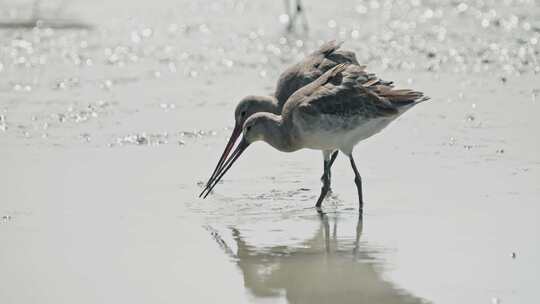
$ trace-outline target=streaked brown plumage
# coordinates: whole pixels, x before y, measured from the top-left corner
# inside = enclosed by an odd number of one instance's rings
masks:
[[[212,179],[206,189],[209,193],[241,154],[252,143],[261,139],[282,152],[291,152],[305,148],[321,150],[325,158],[323,185],[316,207],[320,208],[321,204],[329,189],[330,178],[329,174],[332,151],[339,150],[349,157],[355,176],[355,182],[358,192],[360,211],[363,207],[361,179],[352,155],[353,148],[359,142],[381,131],[391,122],[413,106],[428,99],[421,92],[410,90],[398,90],[374,80],[360,66],[348,64],[340,64],[326,72],[317,79],[295,92],[286,102],[281,115],[270,113],[256,113],[245,122],[243,129],[243,137],[237,148]]]
[[[240,101],[235,110],[235,126],[228,142],[209,180],[215,177],[216,172],[220,169],[235,143],[240,135],[244,122],[255,113],[264,112],[268,112],[279,115],[286,101],[294,92],[317,79],[325,72],[339,64],[346,64],[359,65],[354,52],[340,49],[342,43],[338,43],[333,40],[324,44],[318,49],[307,56],[301,61],[287,68],[279,77],[274,94],[274,96],[259,96],[253,95],[247,96]],[[375,81],[374,83],[392,84],[376,79],[374,74],[363,72],[365,81]],[[338,155],[334,154],[332,160]]]

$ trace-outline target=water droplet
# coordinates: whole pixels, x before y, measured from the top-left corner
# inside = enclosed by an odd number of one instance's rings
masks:
[[[366,14],[367,12],[367,7],[364,7],[366,6],[359,4],[361,5],[357,5],[355,9],[356,9],[356,13],[357,12],[360,14]]]
[[[170,24],[168,28],[168,32],[172,34],[177,32],[179,28],[179,26],[177,24],[173,23],[174,24]]]
[[[331,28],[335,28],[337,25],[336,21],[332,19],[328,21],[328,27]]]
[[[140,43],[141,41],[141,37],[140,37],[138,32],[134,31],[131,34],[131,41],[134,43]]]
[[[458,12],[462,13],[463,12],[467,10],[468,9],[468,5],[465,3],[460,3],[457,7]]]
[[[150,28],[147,28],[143,29],[141,33],[143,37],[147,38],[151,36],[152,36],[153,32],[154,31]]]
[[[287,14],[283,14],[279,16],[279,22],[283,24],[288,24],[290,20],[290,18]]]
[[[199,30],[201,33],[205,33],[206,34],[210,32],[210,30],[206,24],[202,24],[199,26]]]
[[[113,81],[111,80],[105,80],[102,85],[102,88],[111,89],[113,85]]]
[[[91,135],[88,133],[83,133],[79,136],[86,142],[90,142],[91,140]]]
[[[229,59],[223,59],[222,62],[226,67],[230,68],[234,65],[234,61],[233,61]]]
[[[177,68],[175,63],[173,62],[169,62],[168,66],[169,70],[171,73],[175,73],[177,72]]]

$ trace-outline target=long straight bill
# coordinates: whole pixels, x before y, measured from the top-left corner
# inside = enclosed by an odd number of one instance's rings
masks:
[[[212,190],[226,173],[231,167],[243,152],[250,145],[243,138],[235,150],[231,155],[228,160],[224,163],[222,167],[217,173],[216,177],[212,182],[211,184],[207,185],[203,192],[207,191],[203,198],[206,198]]]
[[[204,193],[207,187],[210,185],[217,174],[216,174],[222,167],[226,159],[234,145],[242,130],[241,126],[237,125],[236,124],[227,144],[211,176],[208,180],[206,184],[205,189],[200,193],[199,197],[201,197]]]

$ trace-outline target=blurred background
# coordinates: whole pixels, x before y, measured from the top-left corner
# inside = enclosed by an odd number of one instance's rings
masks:
[[[502,81],[522,75],[537,75],[540,71],[539,55],[540,23],[538,3],[531,0],[426,1],[418,0],[388,1],[303,1],[302,5],[308,28],[304,28],[304,19],[297,18],[295,24],[289,24],[297,1],[184,1],[180,0],[132,1],[71,1],[3,1],[0,10],[0,69],[3,103],[2,138],[24,136],[36,139],[49,135],[62,137],[66,134],[55,134],[55,129],[64,117],[67,123],[73,123],[69,140],[81,135],[88,141],[90,137],[104,144],[115,144],[120,131],[113,125],[97,133],[86,131],[82,125],[102,111],[115,116],[138,109],[137,103],[141,102],[149,107],[164,111],[201,104],[231,108],[242,95],[271,92],[279,74],[287,66],[301,59],[324,41],[335,39],[346,41],[345,48],[355,50],[360,62],[368,65],[371,70],[383,75],[389,71],[407,72],[404,85],[411,85],[418,73],[437,81],[442,72],[456,75],[460,77],[490,75]],[[10,99],[33,99],[38,97],[55,100],[47,104],[47,110],[38,108],[44,103],[30,105],[40,114],[21,118],[15,110],[10,115],[9,129],[5,111],[11,108]],[[243,89],[233,77],[258,84],[257,91],[245,84]],[[529,97],[534,99],[538,92],[529,90]],[[189,124],[197,129],[206,127],[201,125]],[[55,140],[49,139],[42,143],[47,144]],[[84,93],[91,90],[93,96]]]
[[[257,0],[94,0],[0,0],[0,303],[306,303],[537,303],[540,246],[537,239],[540,189],[539,95],[540,91],[540,2],[531,0],[342,0],[303,0],[298,16],[297,1]],[[348,163],[338,156],[333,173],[333,195],[325,203],[326,217],[318,217],[312,207],[320,188],[320,154],[308,150],[284,155],[262,144],[256,145],[228,175],[217,191],[204,202],[196,198],[222,150],[233,123],[233,108],[245,94],[271,94],[280,73],[328,40],[342,40],[344,49],[355,51],[359,61],[383,79],[424,92],[432,101],[416,107],[378,135],[358,145],[355,153],[365,184],[366,207],[363,221],[357,217],[355,191]]]

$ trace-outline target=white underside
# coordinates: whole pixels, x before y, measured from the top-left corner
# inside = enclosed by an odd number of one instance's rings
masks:
[[[323,130],[305,135],[303,138],[304,147],[312,149],[323,150],[334,150],[338,149],[344,153],[350,155],[355,145],[361,141],[370,137],[384,129],[393,119],[385,118],[379,118],[368,121],[361,125],[350,130],[324,131]]]

